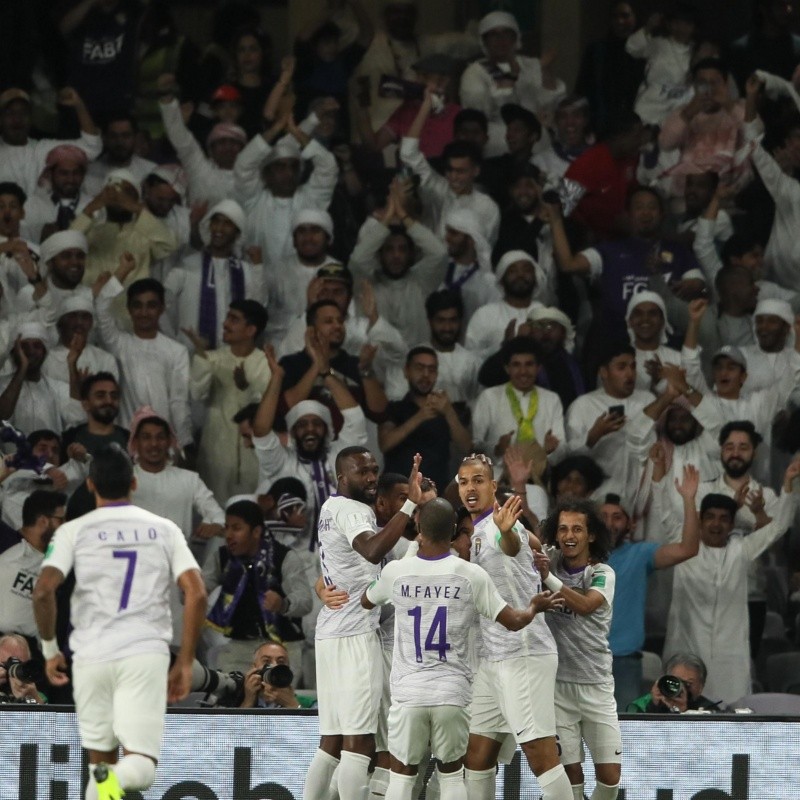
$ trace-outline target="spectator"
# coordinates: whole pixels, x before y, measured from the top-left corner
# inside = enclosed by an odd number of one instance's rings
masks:
[[[644,64],[630,55],[626,49],[627,38],[633,34],[636,27],[636,16],[632,5],[626,0],[620,0],[611,4],[609,29],[605,38],[588,44],[583,55],[575,88],[576,94],[588,98],[592,128],[602,136],[612,121],[632,108],[640,84],[644,76]]]
[[[397,329],[407,345],[416,345],[424,336],[426,321],[424,310],[425,298],[442,283],[447,266],[446,249],[436,236],[408,213],[408,197],[401,184],[393,181],[386,208],[367,219],[359,232],[359,237],[350,257],[349,266],[355,276],[363,276],[372,282],[379,314]]]
[[[556,107],[553,132],[550,147],[541,151],[532,159],[534,164],[541,169],[546,178],[548,185],[553,186],[557,185],[573,161],[589,148],[593,138],[589,131],[589,113],[588,102],[584,97],[572,95],[562,99]]]
[[[259,400],[268,385],[270,374],[268,362],[263,352],[255,346],[266,325],[267,313],[263,306],[255,300],[238,300],[231,303],[222,326],[222,342],[220,347],[207,352],[199,338],[195,336],[195,351],[191,365],[191,394],[193,399],[203,403],[207,412],[198,450],[198,471],[221,505],[232,496],[253,490],[259,481],[257,463],[253,451],[243,447],[233,418],[240,409]]]
[[[65,517],[66,494],[45,490],[35,490],[27,497],[22,508],[21,542],[0,554],[0,584],[3,588],[4,594],[0,607],[0,631],[36,638],[37,632],[31,600],[33,588],[46,549],[55,532]]]
[[[268,141],[281,130],[280,122],[264,134],[253,138],[237,158],[234,168],[234,194],[246,211],[248,219],[244,238],[247,243],[260,246],[268,264],[282,272],[279,265],[294,256],[292,250],[296,248],[295,231],[303,215],[317,214],[319,218],[328,216],[324,210],[329,204],[335,187],[338,170],[334,156],[289,121],[288,132],[273,148]],[[301,186],[302,158],[309,159],[314,166],[309,179]],[[333,235],[332,223],[329,218],[323,225],[331,240]],[[263,186],[261,180],[262,168],[264,179]]]
[[[664,675],[655,682],[650,692],[628,704],[626,711],[630,713],[684,713],[688,711],[718,711],[720,703],[711,701],[703,695],[708,674],[706,666],[702,659],[690,653],[677,653],[664,663]],[[673,676],[681,684],[679,693],[674,697],[665,697],[659,686],[664,676]]]
[[[129,431],[115,423],[120,409],[120,391],[118,382],[113,373],[98,371],[87,376],[81,383],[81,404],[86,416],[86,421],[66,430],[63,436],[63,446],[66,451],[73,442],[82,446],[91,455],[114,443],[126,448],[130,437]]]
[[[306,695],[298,694],[289,686],[276,686],[271,682],[269,670],[277,666],[290,667],[289,653],[285,645],[274,642],[268,642],[257,647],[253,655],[252,668],[245,674],[244,691],[244,698],[239,708],[289,709],[316,708],[316,698]]]
[[[16,183],[4,182],[0,184],[0,236],[2,240],[0,247],[0,263],[3,268],[1,278],[5,305],[13,305],[13,299],[25,284],[27,276],[22,265],[30,266],[30,261],[35,261],[38,251],[36,245],[21,238],[22,226],[27,198],[25,193]]]
[[[38,186],[25,205],[25,218],[23,228],[28,238],[35,243],[40,243],[49,237],[52,233],[68,229],[75,218],[91,200],[92,196],[84,186],[88,163],[88,157],[84,150],[72,144],[60,144],[55,146],[48,152],[43,170],[38,180]]]
[[[518,55],[521,44],[521,34],[514,15],[501,11],[494,11],[484,16],[479,22],[478,29],[485,57],[470,65],[462,75],[460,93],[463,106],[482,110],[489,120],[489,141],[486,156],[499,155],[506,151],[505,126],[501,116],[501,107],[507,103],[515,103],[541,115],[552,109],[556,102],[565,92],[564,84],[553,76],[550,69],[555,56],[555,51],[547,51],[540,59]]]
[[[794,461],[785,474],[782,494],[772,522],[748,536],[733,535],[737,506],[734,500],[726,496],[710,494],[705,497],[700,508],[701,542],[698,556],[678,566],[674,572],[673,597],[669,613],[664,654],[667,658],[679,652],[696,652],[707,664],[709,672],[706,690],[711,697],[722,697],[723,702],[730,703],[750,692],[750,660],[748,656],[747,584],[746,573],[748,563],[784,534],[796,510],[796,493],[791,485],[800,473],[800,462]],[[712,569],[720,578],[713,582],[707,580]]]
[[[138,124],[136,119],[131,113],[123,113],[107,118],[103,125],[103,153],[89,165],[85,181],[87,193],[93,196],[99,194],[107,183],[110,173],[117,170],[126,170],[134,177],[133,186],[138,189],[142,182],[156,167],[155,163],[136,154],[135,145],[138,132]]]
[[[20,89],[10,88],[0,94],[0,181],[16,182],[28,196],[33,194],[39,178],[46,165],[47,155],[55,146],[66,142],[58,140],[37,140],[30,138],[32,123],[30,95]],[[70,142],[84,151],[90,161],[100,154],[102,144],[95,124],[79,94],[74,89],[66,88],[57,95],[60,105],[75,109],[80,127],[80,138]]]
[[[93,287],[96,297],[96,313],[101,336],[107,348],[117,359],[121,366],[122,382],[122,422],[128,426],[139,406],[150,405],[177,430],[181,446],[189,445],[193,439],[189,411],[189,355],[185,346],[166,337],[159,330],[159,320],[164,312],[165,298],[163,286],[152,278],[142,279],[131,284],[126,293],[128,311],[133,329],[131,333],[121,329],[111,314],[111,304],[114,298],[123,292],[123,283],[136,265],[131,254],[124,254],[114,275],[102,274]]]
[[[299,662],[301,658],[303,635],[299,618],[312,609],[311,592],[305,579],[303,563],[298,554],[278,542],[264,528],[262,511],[254,501],[240,500],[229,504],[225,512],[225,543],[210,550],[203,567],[203,578],[208,593],[221,586],[217,600],[208,612],[207,625],[223,633],[227,640],[216,654],[216,666],[225,671],[247,671],[255,642],[282,641]]]
[[[680,365],[681,361],[680,353],[667,345],[668,335],[673,332],[666,319],[666,307],[661,297],[655,292],[644,290],[632,295],[628,303],[626,313],[626,321],[632,343],[636,351],[637,373],[636,388],[657,393],[657,389],[663,390],[659,369],[661,364],[666,363]]]
[[[417,346],[408,351],[404,372],[409,390],[401,400],[390,402],[386,410],[385,421],[380,424],[378,431],[379,446],[384,455],[384,469],[389,472],[400,472],[418,452],[426,462],[426,476],[442,489],[451,482],[451,449],[461,456],[471,450],[472,440],[469,430],[463,425],[446,391],[435,389],[438,376],[438,359],[435,350],[425,346]]]
[[[35,683],[22,681],[9,675],[3,665],[11,658],[15,658],[24,663],[30,662],[32,658],[30,647],[25,638],[17,634],[10,634],[5,636],[0,636],[0,694],[12,697],[22,703],[34,703],[41,704],[46,702],[46,698],[38,689]]]
[[[597,464],[591,457],[583,455],[570,455],[554,465],[550,473],[550,494],[554,500],[570,496],[581,499],[591,497],[607,478]]]
[[[242,108],[239,123],[249,138],[257,136],[262,130],[263,110],[274,81],[271,76],[272,68],[272,43],[268,34],[258,29],[246,27],[239,30],[232,40],[233,79],[232,83],[240,94]]]
[[[246,255],[241,252],[241,239],[245,224],[245,215],[240,206],[232,200],[223,200],[208,211],[200,222],[199,233],[204,246],[201,252],[193,252],[180,262],[179,266],[169,271],[164,284],[168,317],[173,331],[183,333],[182,341],[187,342],[195,349],[197,336],[205,342],[203,349],[215,349],[220,343],[226,313],[231,303],[241,302],[248,298],[264,298],[264,266],[260,262],[257,248],[250,249]],[[186,329],[191,329],[193,334],[190,338]]]
[[[475,404],[473,418],[473,436],[475,445],[497,460],[495,474],[498,478],[502,467],[500,458],[511,443],[538,442],[554,463],[564,453],[566,442],[562,407],[558,395],[548,390],[536,387],[539,358],[537,346],[530,338],[516,337],[505,343],[503,350],[505,368],[509,379],[506,384],[483,390]]]

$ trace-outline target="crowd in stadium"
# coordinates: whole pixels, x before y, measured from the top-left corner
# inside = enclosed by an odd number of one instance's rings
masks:
[[[780,680],[767,669],[775,653],[800,651],[800,533],[792,488],[800,445],[800,40],[789,0],[753,0],[752,22],[735,41],[718,41],[700,3],[669,0],[659,13],[640,19],[635,3],[610,2],[608,28],[587,45],[573,87],[561,80],[558,52],[545,47],[535,56],[515,15],[495,9],[458,30],[432,36],[421,29],[414,0],[384,0],[372,17],[361,0],[322,1],[289,43],[284,32],[262,30],[262,6],[242,1],[217,4],[207,41],[189,39],[168,0],[64,0],[33,24],[34,5],[14,2],[0,13],[15,32],[0,71],[0,436],[0,693],[27,702],[71,702],[71,689],[7,675],[8,659],[41,660],[31,593],[57,527],[96,508],[87,480],[94,455],[115,442],[131,455],[136,483],[132,503],[176,523],[198,561],[209,600],[193,687],[241,707],[313,707],[316,687],[315,630],[319,609],[345,602],[322,576],[320,510],[341,488],[342,464],[365,447],[381,468],[349,498],[369,497],[379,528],[422,498],[448,498],[458,514],[454,550],[476,561],[474,523],[459,470],[477,463],[497,485],[498,516],[512,504],[533,545],[570,564],[555,510],[590,509],[604,532],[589,561],[610,566],[609,669],[618,711],[732,707],[754,691],[800,691],[800,658]],[[680,682],[674,699],[643,678],[652,652]],[[59,588],[58,643],[69,656],[69,600],[73,579]],[[181,642],[181,597],[173,590],[174,645]],[[291,666],[291,685],[264,677],[273,666]],[[538,554],[531,575],[549,574]]]

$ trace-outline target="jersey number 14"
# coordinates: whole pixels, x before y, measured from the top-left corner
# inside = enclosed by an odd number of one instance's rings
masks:
[[[438,653],[439,661],[447,661],[446,652],[451,649],[451,645],[447,642],[447,606],[438,606],[435,612],[424,643],[424,650]],[[423,658],[421,634],[422,622],[422,607],[418,606],[408,610],[408,615],[413,618],[416,661],[422,664]]]

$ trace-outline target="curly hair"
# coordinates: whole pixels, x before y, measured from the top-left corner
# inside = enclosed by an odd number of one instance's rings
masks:
[[[559,502],[553,512],[543,522],[540,530],[546,543],[557,547],[557,532],[562,512],[580,513],[585,516],[588,534],[594,535],[594,541],[589,541],[589,548],[590,558],[596,562],[605,562],[612,549],[612,535],[601,519],[593,502],[575,498],[569,498]]]

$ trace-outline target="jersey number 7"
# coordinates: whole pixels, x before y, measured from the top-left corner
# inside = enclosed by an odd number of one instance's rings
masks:
[[[447,661],[446,652],[452,647],[447,641],[447,606],[438,606],[435,612],[425,640],[424,647],[425,651],[437,652],[440,661]],[[408,610],[408,615],[413,616],[416,661],[421,664],[423,660],[421,637],[422,607],[418,606]],[[438,633],[438,640],[434,643],[434,638]]]
[[[118,611],[121,611],[127,608],[131,590],[137,558],[137,553],[133,550],[113,550],[112,554],[114,558],[124,559],[128,561]]]

